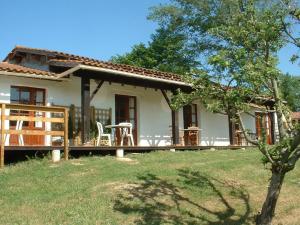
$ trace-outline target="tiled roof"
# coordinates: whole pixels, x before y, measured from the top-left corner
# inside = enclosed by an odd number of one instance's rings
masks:
[[[149,69],[122,64],[118,64],[94,59],[86,57],[70,54],[62,52],[42,49],[31,48],[20,46],[16,46],[8,56],[5,60],[11,55],[15,52],[29,52],[37,54],[47,55],[50,60],[50,64],[54,64],[68,67],[72,67],[76,64],[78,64],[96,67],[113,70],[124,72],[133,73],[141,76],[158,78],[168,80],[183,82],[180,76],[176,74]]]
[[[292,119],[300,119],[300,112],[292,112],[292,116],[291,114]]]
[[[37,75],[42,75],[48,77],[52,77],[52,78],[56,77],[56,74],[54,73],[49,72],[41,70],[35,69],[30,68],[14,64],[12,64],[5,62],[0,62],[0,71],[9,72],[20,73],[24,74]]]

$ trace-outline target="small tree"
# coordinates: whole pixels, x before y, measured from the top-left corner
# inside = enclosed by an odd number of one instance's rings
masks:
[[[272,174],[266,198],[261,211],[257,217],[257,224],[271,224],[279,195],[286,173],[294,169],[300,155],[300,130],[294,127],[288,122],[289,110],[284,103],[279,88],[279,80],[280,72],[277,68],[277,53],[286,43],[286,37],[285,30],[290,29],[290,24],[285,21],[290,12],[283,6],[287,2],[262,0],[201,0],[173,0],[172,4],[153,8],[151,18],[156,20],[163,26],[177,27],[176,32],[181,32],[189,36],[188,44],[200,55],[199,60],[203,66],[194,69],[194,73],[186,77],[187,82],[191,83],[193,88],[192,93],[187,94],[179,91],[173,100],[173,107],[178,108],[196,99],[201,99],[207,109],[213,112],[228,114],[234,120],[240,123],[242,130],[247,141],[257,146],[264,158],[264,162],[269,165]],[[251,114],[249,103],[258,103],[263,105],[267,101],[273,101],[273,107],[266,106],[262,113],[274,112],[277,116],[279,135],[279,143],[274,146],[267,146],[266,132],[257,140],[250,137],[244,125],[242,117],[243,113]]]

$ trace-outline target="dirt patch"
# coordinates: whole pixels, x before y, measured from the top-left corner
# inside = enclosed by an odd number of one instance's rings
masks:
[[[299,215],[300,210],[297,208],[296,208],[292,210],[287,214],[284,213],[283,215],[276,215],[275,219],[274,220],[275,224],[290,225],[295,225],[300,223],[300,213]]]
[[[240,182],[236,180],[230,179],[226,179],[223,181],[224,185],[225,186],[235,188],[242,188],[244,185]]]
[[[136,164],[140,163],[136,160],[131,159],[129,158],[123,157],[121,158],[117,158],[116,157],[117,161],[125,162],[131,164]]]
[[[56,168],[60,166],[57,164],[52,164],[48,167],[52,168]]]
[[[110,183],[99,184],[95,186],[92,188],[92,192],[100,191],[104,191],[101,189],[105,189],[110,191],[114,190],[112,191],[128,190],[133,188],[138,187],[138,184],[134,184],[119,182],[108,182]]]
[[[70,164],[77,166],[83,166],[85,164],[78,162],[73,162]]]

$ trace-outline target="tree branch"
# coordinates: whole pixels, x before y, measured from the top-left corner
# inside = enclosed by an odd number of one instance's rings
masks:
[[[239,123],[241,126],[241,128],[245,138],[247,141],[248,142],[254,145],[258,146],[259,144],[260,143],[256,140],[251,139],[248,133],[245,128],[244,124],[241,117],[240,113],[237,113],[236,115],[238,119]]]
[[[300,42],[294,37],[292,35],[289,31],[287,27],[285,22],[284,22],[282,18],[281,17],[281,21],[283,28],[283,29],[286,35],[291,39],[291,43],[295,45],[296,47],[300,48]]]

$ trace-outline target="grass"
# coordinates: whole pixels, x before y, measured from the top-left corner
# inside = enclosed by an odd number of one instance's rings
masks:
[[[266,193],[269,173],[260,162],[261,155],[256,150],[246,151],[233,151],[171,152],[156,152],[145,154],[135,154],[125,155],[132,160],[119,161],[114,157],[86,157],[53,164],[46,159],[42,160],[31,160],[7,167],[0,172],[0,224],[120,224],[207,224],[212,225],[253,224],[254,215],[259,211]],[[300,171],[299,166],[286,177],[279,201],[274,224],[295,225],[300,223]]]

